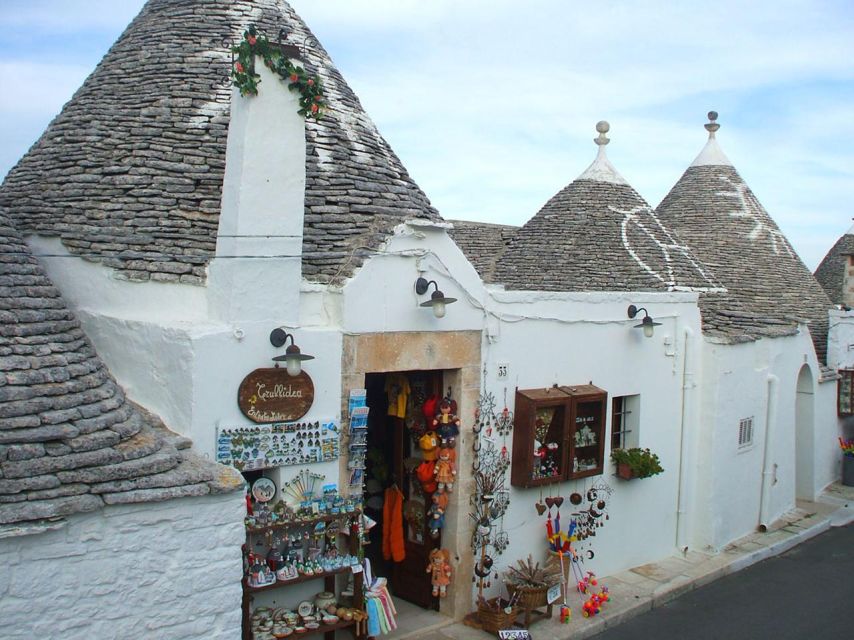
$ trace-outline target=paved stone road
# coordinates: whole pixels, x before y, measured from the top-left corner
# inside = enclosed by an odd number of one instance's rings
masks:
[[[854,523],[843,527],[834,528],[776,557],[692,591],[664,605],[593,637],[597,640],[655,639],[728,640],[756,639],[791,640],[854,638]]]

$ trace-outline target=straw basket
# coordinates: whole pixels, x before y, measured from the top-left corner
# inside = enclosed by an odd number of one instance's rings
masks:
[[[507,588],[512,601],[517,591],[519,595],[516,603],[520,608],[530,610],[548,605],[547,598],[548,587],[532,587],[518,586],[507,582]]]
[[[507,600],[502,600],[498,598],[493,598],[484,603],[482,602],[478,604],[478,621],[480,622],[482,629],[488,632],[496,633],[500,630],[509,628],[514,622],[519,612],[519,608],[515,606],[511,607],[508,614],[505,610],[508,604]]]

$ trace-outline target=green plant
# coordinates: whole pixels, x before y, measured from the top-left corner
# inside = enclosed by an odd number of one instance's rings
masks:
[[[648,449],[635,448],[623,449],[616,448],[611,451],[611,460],[619,465],[623,464],[629,467],[634,477],[641,478],[649,477],[663,472],[664,470],[660,463],[659,457]]]
[[[253,65],[254,57],[258,55],[269,69],[280,76],[283,81],[287,82],[290,90],[300,92],[300,108],[298,112],[305,117],[318,119],[322,116],[325,106],[322,84],[317,76],[308,74],[303,67],[295,65],[285,57],[280,49],[270,43],[267,37],[259,33],[255,26],[250,26],[239,44],[231,48],[232,53],[236,55],[236,60],[232,68],[231,75],[234,84],[243,96],[257,95],[260,76],[254,72]]]

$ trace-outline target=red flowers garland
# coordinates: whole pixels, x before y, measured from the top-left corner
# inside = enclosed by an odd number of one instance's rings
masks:
[[[260,57],[268,68],[289,83],[289,89],[300,93],[300,106],[299,113],[307,118],[319,119],[323,114],[325,106],[322,84],[317,76],[309,76],[303,67],[295,65],[283,55],[281,50],[271,45],[268,39],[263,35],[258,33],[254,26],[250,26],[240,43],[230,49],[237,57],[231,72],[233,83],[243,96],[257,95],[260,76],[255,73],[252,65],[255,56]]]

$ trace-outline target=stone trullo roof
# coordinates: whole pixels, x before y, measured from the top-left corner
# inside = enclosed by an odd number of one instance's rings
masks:
[[[596,160],[575,180],[549,200],[538,213],[514,234],[506,250],[495,266],[493,280],[511,289],[561,291],[660,291],[717,289],[718,285],[709,271],[684,245],[682,241],[660,222],[649,205],[616,171],[605,154],[607,123],[601,122],[597,125],[599,150]]]
[[[377,248],[403,218],[439,218],[437,213],[375,127],[321,45],[287,3],[278,0],[150,0],[33,147],[11,171],[0,189],[0,211],[9,215],[22,231],[57,236],[71,252],[96,258],[128,278],[203,284],[206,266],[214,254],[220,205],[231,94],[229,44],[237,42],[251,23],[274,40],[283,27],[288,33],[286,42],[305,47],[305,68],[321,76],[330,110],[319,123],[306,123],[307,173],[303,250],[303,276],[322,283],[350,276],[368,250]]]
[[[816,269],[814,276],[834,304],[844,304],[843,295],[843,286],[844,274],[848,260],[848,256],[854,255],[854,226],[843,235],[839,239],[830,250]]]
[[[0,525],[58,517],[99,508],[106,504],[143,502],[232,490],[242,485],[235,471],[203,461],[188,451],[189,441],[167,430],[159,419],[131,403],[100,360],[75,317],[7,217],[0,212]]]
[[[471,221],[451,220],[453,227],[448,233],[474,267],[485,282],[492,282],[496,263],[501,257],[515,234],[519,228],[515,226]]]
[[[808,322],[819,361],[826,360],[827,310],[833,305],[767,212],[721,150],[715,137],[717,113],[710,112],[709,139],[703,150],[656,209],[659,218],[678,233],[705,264],[709,265],[728,292],[701,294],[700,303],[704,333],[728,342],[748,341],[760,338],[795,334],[798,320]]]

